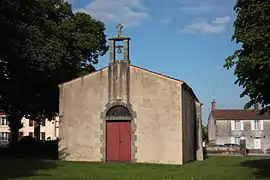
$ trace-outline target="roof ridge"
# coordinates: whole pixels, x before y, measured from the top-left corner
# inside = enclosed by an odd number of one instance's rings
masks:
[[[221,108],[219,109],[213,109],[216,110],[237,110],[250,111],[256,111],[253,109],[232,109],[234,108],[230,109],[229,108],[227,109],[223,108],[225,109]]]
[[[211,111],[213,117],[217,120],[221,119],[224,120],[252,120],[261,119],[270,120],[270,116],[268,113],[260,114],[259,113],[259,112],[253,109],[246,109],[248,110],[240,109],[216,109]]]

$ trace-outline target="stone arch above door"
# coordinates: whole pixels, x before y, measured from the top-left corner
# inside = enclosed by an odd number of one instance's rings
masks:
[[[129,110],[124,106],[120,105],[115,105],[117,106],[114,106],[107,111],[106,116],[106,117],[113,116],[131,116],[131,114]]]
[[[116,119],[121,120],[134,120],[132,119],[136,118],[136,114],[135,110],[134,112],[130,103],[127,103],[119,101],[115,101],[110,103],[109,103],[105,106],[105,110],[101,113],[101,118],[105,120],[112,120],[116,118]]]

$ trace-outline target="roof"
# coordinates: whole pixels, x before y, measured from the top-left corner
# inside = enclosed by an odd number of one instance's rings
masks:
[[[182,80],[171,77],[158,72],[155,72],[141,67],[133,65],[129,65],[132,67],[133,67],[149,72],[163,77],[166,78],[177,81],[182,82],[183,87],[190,93],[194,100],[201,104],[202,106],[202,104],[197,97],[192,89],[187,83]],[[102,68],[87,75],[84,76],[87,76],[94,73],[101,71],[107,68],[109,66],[106,66]],[[71,80],[67,82],[65,82],[59,85],[59,86],[61,85],[65,85],[63,84],[69,83],[79,78],[85,77],[83,76],[81,77],[79,77],[75,79]]]
[[[234,109],[215,109],[214,111],[213,109],[211,113],[215,120],[254,120],[259,119],[270,120],[270,117],[268,113],[266,113],[261,115],[260,116],[259,111],[254,110],[250,110]]]
[[[7,113],[1,112],[0,111],[0,116],[5,116],[6,114]]]

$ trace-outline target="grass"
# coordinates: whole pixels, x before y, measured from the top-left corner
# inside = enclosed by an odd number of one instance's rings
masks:
[[[164,165],[160,165],[133,163],[128,164],[126,163],[98,163],[76,162],[50,161],[31,159],[22,159],[0,158],[0,180],[60,180],[228,180],[235,179],[239,180],[258,179],[270,179],[270,159],[239,157],[210,157],[203,162],[197,162],[189,163],[183,166]]]

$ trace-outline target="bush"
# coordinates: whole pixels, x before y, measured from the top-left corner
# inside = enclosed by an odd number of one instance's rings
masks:
[[[0,157],[7,157],[11,156],[10,150],[9,147],[0,147]]]
[[[38,147],[38,140],[30,136],[24,136],[26,137],[22,137],[19,142],[19,153],[24,156],[36,156],[38,152],[39,148]]]
[[[206,147],[203,147],[203,156],[205,160],[207,157],[207,152]]]
[[[32,137],[28,136],[26,136],[21,139],[19,143],[19,151],[22,157],[23,156],[32,157],[48,159],[58,159],[58,140],[48,141],[40,141]]]
[[[58,159],[58,140],[52,140],[50,141],[39,141],[39,145],[38,145],[40,152],[39,157],[49,159]]]

